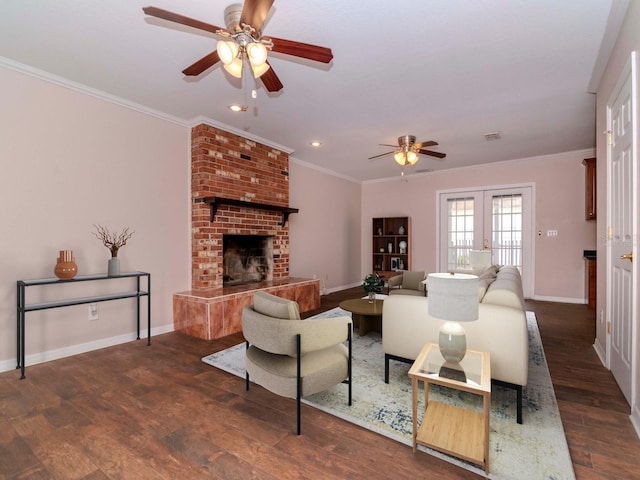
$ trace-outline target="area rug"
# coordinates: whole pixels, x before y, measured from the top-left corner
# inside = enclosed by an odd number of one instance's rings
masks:
[[[500,480],[518,479],[555,480],[575,479],[569,452],[535,317],[532,312],[527,312],[530,352],[528,384],[523,393],[523,425],[516,423],[516,397],[515,390],[492,386],[490,429],[489,478]],[[390,361],[390,383],[384,384],[384,358],[380,333],[371,332],[365,336],[353,335],[353,405],[347,406],[347,388],[343,385],[338,385],[326,391],[303,398],[304,403],[410,446],[412,445],[412,430],[411,383],[407,373],[411,365]],[[201,359],[206,363],[243,378],[245,374],[244,360],[245,344],[243,343]],[[432,385],[430,389],[430,399],[446,402],[482,411],[481,397]],[[481,468],[450,456],[419,446],[421,450],[484,476],[484,472]],[[308,319],[313,320],[351,314],[343,310],[337,308]],[[425,405],[419,404],[419,411],[423,411]],[[420,391],[421,402],[424,397]]]

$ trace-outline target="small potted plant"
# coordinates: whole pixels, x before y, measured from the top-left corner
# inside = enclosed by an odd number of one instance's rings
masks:
[[[120,273],[120,269],[119,260],[117,256],[119,249],[122,248],[135,232],[129,230],[128,226],[120,233],[111,233],[107,228],[93,224],[97,231],[92,234],[102,241],[104,245],[110,250],[111,254],[108,265],[108,276],[118,276]]]
[[[364,279],[362,285],[363,288],[368,295],[369,303],[374,303],[375,299],[376,293],[381,293],[384,286],[384,279],[377,273],[372,274],[368,274]]]

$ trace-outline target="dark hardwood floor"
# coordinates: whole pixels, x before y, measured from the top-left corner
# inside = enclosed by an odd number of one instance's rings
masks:
[[[58,479],[313,479],[432,478],[465,479],[478,476],[423,453],[413,454],[411,448],[303,405],[302,436],[295,435],[295,400],[280,398],[257,386],[246,392],[243,380],[201,363],[201,357],[243,341],[240,333],[217,341],[200,341],[174,332],[154,337],[150,348],[143,340],[26,368],[27,379],[20,381],[18,371],[0,373],[0,478]],[[593,349],[595,314],[584,306],[529,301],[526,307],[536,313],[577,479],[619,479],[640,478],[640,442],[629,420],[629,408],[609,371],[601,365]],[[362,294],[359,288],[322,296],[322,308],[305,316],[336,307],[341,300]]]

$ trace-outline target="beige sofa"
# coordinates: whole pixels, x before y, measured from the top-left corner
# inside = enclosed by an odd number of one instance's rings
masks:
[[[528,332],[520,274],[516,267],[506,266],[499,268],[494,266],[474,272],[480,276],[479,305],[479,317],[477,321],[463,324],[467,335],[467,347],[474,350],[487,351],[491,353],[491,374],[493,382],[513,388],[517,391],[517,421],[522,424],[522,388],[527,385],[529,351]],[[426,342],[438,343],[439,329],[443,321],[428,315],[428,297],[395,295],[384,300],[383,311],[382,339],[385,356],[385,382],[389,382],[389,360],[395,360],[412,363]]]

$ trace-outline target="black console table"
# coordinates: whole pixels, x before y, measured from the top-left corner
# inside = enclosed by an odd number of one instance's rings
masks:
[[[140,340],[140,297],[147,296],[147,327],[148,337],[147,345],[151,345],[151,296],[150,273],[142,272],[126,272],[116,276],[108,276],[107,274],[83,275],[66,280],[51,278],[24,280],[17,281],[17,368],[21,368],[21,379],[25,379],[25,313],[28,312],[77,305],[94,303],[129,298],[137,298],[137,339]],[[88,297],[65,299],[38,303],[26,304],[26,291],[27,287],[105,280],[112,280],[130,277],[136,278],[136,290]],[[141,290],[141,277],[146,277],[146,291]]]

